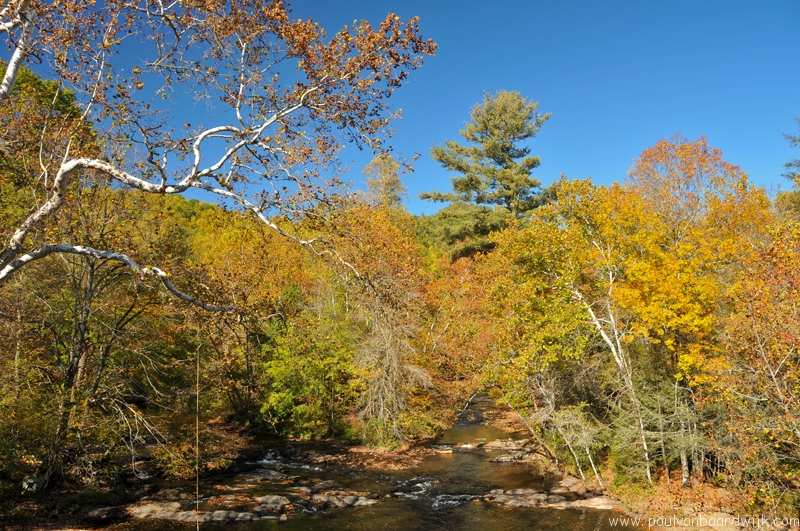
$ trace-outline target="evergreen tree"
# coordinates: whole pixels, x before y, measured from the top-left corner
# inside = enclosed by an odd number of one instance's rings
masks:
[[[519,143],[535,136],[545,121],[549,119],[550,113],[542,115],[537,110],[538,104],[523,96],[518,92],[500,91],[493,95],[485,93],[482,101],[471,109],[471,120],[460,133],[469,144],[463,145],[451,140],[432,148],[432,157],[447,169],[463,174],[452,179],[453,193],[430,192],[421,194],[420,198],[438,201],[461,202],[479,205],[498,205],[508,210],[516,220],[538,205],[540,201],[540,182],[531,176],[531,171],[540,165],[539,156],[530,156],[530,148]]]
[[[511,220],[508,210],[502,207],[492,208],[460,202],[456,202],[440,210],[431,216],[423,216],[419,218],[418,229],[418,237],[429,246],[444,249],[449,255],[451,261],[481,253],[489,252],[495,247],[495,243],[490,240],[489,234],[505,229]]]
[[[784,164],[787,172],[782,175],[786,178],[792,181],[797,186],[800,179],[800,159],[794,159]],[[797,135],[784,134],[785,139],[789,142],[792,147],[796,147],[800,146],[800,133],[796,134]],[[800,118],[795,118],[795,120],[800,127]]]
[[[779,192],[776,197],[776,206],[786,214],[793,216],[797,216],[800,212],[800,159],[795,158],[789,161],[784,164],[785,172],[782,176],[792,182],[792,190]],[[783,134],[784,138],[788,141],[791,147],[796,147],[800,146],[800,132],[797,134]],[[800,126],[800,118],[795,118],[796,123]]]

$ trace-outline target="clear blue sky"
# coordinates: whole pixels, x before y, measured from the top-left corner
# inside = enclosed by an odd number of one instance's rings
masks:
[[[548,1],[326,0],[305,0],[292,3],[295,17],[313,17],[330,33],[358,18],[378,24],[389,11],[404,17],[420,16],[422,33],[439,43],[439,50],[396,94],[394,104],[404,110],[392,144],[408,156],[421,152],[415,173],[404,178],[411,195],[407,206],[412,213],[432,213],[443,205],[417,200],[421,191],[449,190],[451,175],[428,156],[432,144],[461,138],[458,132],[485,91],[516,90],[538,102],[540,111],[554,114],[530,145],[543,163],[534,173],[546,186],[564,172],[572,178],[591,178],[602,185],[623,180],[632,162],[642,150],[679,132],[692,139],[704,134],[712,146],[722,149],[726,159],[747,171],[753,181],[773,192],[777,186],[790,187],[780,176],[787,160],[800,157],[800,149],[791,149],[780,133],[798,133],[793,117],[800,117],[800,3],[796,0],[743,1],[733,0]],[[355,180],[370,157],[348,147],[343,154]]]

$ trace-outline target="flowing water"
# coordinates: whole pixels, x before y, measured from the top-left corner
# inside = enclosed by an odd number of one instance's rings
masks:
[[[202,496],[224,494],[250,497],[277,494],[288,497],[293,504],[304,509],[282,523],[273,515],[251,522],[202,523],[201,528],[210,530],[234,527],[242,531],[271,530],[369,531],[381,529],[411,531],[472,531],[558,530],[591,531],[618,529],[621,525],[611,526],[611,519],[625,516],[618,512],[589,509],[558,509],[535,507],[505,508],[499,504],[485,501],[485,496],[493,489],[531,488],[540,491],[552,488],[554,479],[537,475],[528,464],[491,462],[491,458],[505,452],[476,449],[453,448],[456,444],[479,444],[516,435],[479,424],[483,409],[492,406],[488,398],[479,397],[461,417],[459,423],[444,434],[434,445],[443,450],[453,449],[453,453],[445,453],[428,456],[416,467],[399,471],[356,470],[336,465],[310,465],[292,461],[283,456],[279,448],[266,454],[258,465],[286,473],[288,481],[243,483],[239,475],[201,487]],[[299,496],[291,487],[314,485],[339,491],[367,493],[378,502],[368,506],[321,509]],[[160,520],[145,519],[112,526],[113,530],[150,531],[184,530],[195,526]],[[185,492],[193,492],[193,486],[184,485]]]

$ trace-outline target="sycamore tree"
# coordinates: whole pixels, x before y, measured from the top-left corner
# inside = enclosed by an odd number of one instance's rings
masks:
[[[388,208],[402,208],[402,203],[407,195],[407,189],[398,175],[409,172],[413,170],[406,164],[394,158],[393,154],[386,152],[382,152],[373,158],[367,166],[362,170],[362,174],[366,176],[368,188],[367,195],[368,200]]]
[[[391,13],[376,27],[363,20],[329,35],[313,20],[292,19],[289,5],[280,1],[246,0],[192,0],[169,2],[158,0],[115,0],[99,3],[82,1],[7,0],[0,10],[0,32],[4,33],[11,53],[0,87],[0,105],[13,104],[14,87],[26,63],[35,61],[37,70],[56,81],[58,93],[71,93],[82,114],[67,125],[55,127],[55,102],[42,113],[41,127],[22,144],[2,144],[7,153],[25,151],[32,154],[26,177],[35,193],[27,210],[9,222],[0,254],[0,284],[29,263],[55,253],[68,253],[121,262],[142,275],[155,275],[176,295],[214,311],[228,307],[208,305],[176,288],[162,268],[142,265],[126,249],[107,249],[53,241],[46,234],[77,178],[101,179],[148,194],[179,194],[198,189],[244,208],[273,229],[321,253],[330,252],[321,240],[305,239],[274,221],[277,213],[296,220],[325,198],[337,181],[336,155],[347,141],[372,149],[380,148],[389,120],[396,116],[386,100],[437,46],[420,36],[416,18],[405,22]],[[78,149],[79,134],[91,120],[94,124],[101,153]],[[60,142],[48,141],[55,134]]]

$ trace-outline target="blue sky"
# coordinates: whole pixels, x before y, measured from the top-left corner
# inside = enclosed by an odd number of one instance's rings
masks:
[[[407,206],[412,213],[431,213],[443,206],[416,199],[421,191],[449,190],[451,175],[428,156],[432,144],[459,138],[458,132],[485,91],[516,90],[538,102],[540,111],[554,114],[530,145],[543,163],[534,173],[546,186],[564,172],[572,178],[591,178],[601,185],[623,180],[633,160],[644,149],[679,132],[692,139],[705,134],[710,144],[723,150],[725,159],[746,169],[752,180],[772,191],[790,186],[780,175],[787,160],[800,157],[800,150],[791,148],[780,133],[797,133],[794,117],[800,117],[800,2],[787,0],[753,1],[522,1],[496,0],[492,2],[416,0],[306,0],[293,3],[294,17],[312,17],[331,33],[358,18],[377,23],[390,11],[403,17],[420,16],[422,33],[439,43],[439,50],[396,94],[394,104],[403,109],[403,119],[395,123],[394,148],[409,156],[420,153],[415,173],[404,178],[411,194]],[[355,180],[370,157],[349,147],[343,154]]]

